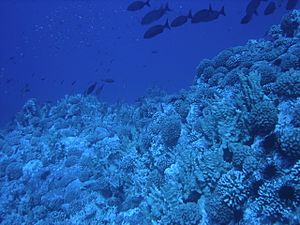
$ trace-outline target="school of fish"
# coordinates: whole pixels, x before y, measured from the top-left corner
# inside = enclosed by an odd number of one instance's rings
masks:
[[[208,8],[201,9],[192,14],[192,10],[189,10],[186,15],[179,15],[172,20],[169,25],[169,19],[166,19],[166,23],[162,24],[153,25],[146,30],[143,37],[146,39],[150,39],[157,36],[162,33],[167,29],[179,27],[185,24],[189,21],[193,24],[206,22],[210,22],[218,19],[221,15],[226,16],[224,5],[220,10],[213,9],[210,3]],[[252,20],[254,15],[258,15],[257,10],[261,6],[261,2],[267,2],[267,5],[262,13],[266,16],[273,14],[276,10],[278,8],[285,4],[285,9],[290,10],[294,9],[298,3],[298,0],[249,0],[245,10],[245,13],[240,22],[242,24],[248,24]],[[170,8],[168,3],[164,3],[166,4],[161,4],[159,8],[155,8],[151,10],[144,15],[141,20],[141,25],[149,25],[160,19],[166,15],[167,13],[172,11]],[[130,11],[138,11],[147,8],[151,8],[150,0],[143,1],[137,0],[128,5],[127,10]]]

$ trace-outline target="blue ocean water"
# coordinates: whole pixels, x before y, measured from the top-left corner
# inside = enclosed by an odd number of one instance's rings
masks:
[[[298,0],[260,0],[238,1],[221,0],[201,1],[192,0],[180,1],[145,0],[139,1],[49,0],[2,0],[0,4],[0,22],[2,30],[0,37],[0,223],[4,225],[75,225],[79,224],[146,225],[213,225],[300,224],[300,4]]]
[[[262,38],[272,24],[278,24],[283,14],[287,12],[284,5],[268,16],[263,15],[267,2],[262,2],[257,14],[249,24],[243,25],[239,22],[246,12],[247,1],[238,1],[214,0],[210,1],[180,0],[169,1],[169,6],[172,10],[151,25],[164,24],[167,18],[171,21],[179,15],[187,15],[190,8],[194,14],[201,9],[207,9],[210,3],[214,10],[218,10],[224,5],[226,14],[213,22],[194,24],[188,23],[181,27],[168,30],[154,38],[149,40],[143,39],[144,32],[151,26],[140,25],[143,16],[152,9],[158,8],[167,1],[151,0],[151,8],[146,6],[141,10],[134,12],[126,10],[131,1],[103,0],[99,1],[61,0],[48,1],[28,0],[23,1],[19,0],[12,1],[2,0],[0,4],[0,23],[2,28],[0,46],[0,84],[1,90],[0,99],[1,113],[1,124],[8,123],[28,98],[35,98],[42,103],[50,101],[54,102],[66,94],[81,93],[93,82],[106,78],[113,78],[116,82],[112,85],[106,85],[101,95],[101,99],[110,103],[119,101],[132,102],[144,95],[147,89],[156,86],[173,93],[192,84],[197,66],[201,59],[212,57],[222,50],[229,47],[245,44],[250,38]],[[73,81],[77,81],[75,85],[71,85]]]

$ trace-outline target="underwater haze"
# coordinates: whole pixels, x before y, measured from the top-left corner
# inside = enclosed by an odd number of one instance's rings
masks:
[[[261,0],[235,1],[229,0],[191,1],[134,0],[126,1],[40,0],[4,1],[0,2],[0,20],[2,31],[0,37],[0,120],[0,225],[272,225],[300,225],[300,13],[298,0]]]
[[[146,6],[136,11],[128,11],[127,6],[134,1],[120,0],[103,0],[99,1],[89,0],[42,0],[1,0],[0,5],[0,23],[2,30],[0,40],[0,98],[1,114],[0,121],[2,125],[12,120],[16,112],[20,110],[26,99],[36,98],[40,103],[53,102],[67,94],[82,93],[90,85],[96,81],[101,87],[101,79],[112,79],[116,82],[104,86],[99,99],[111,103],[119,101],[132,102],[144,95],[147,89],[156,86],[172,93],[192,84],[197,66],[201,59],[214,56],[220,51],[226,48],[244,44],[250,39],[263,37],[271,25],[279,23],[281,16],[288,11],[285,8],[286,0],[271,15],[265,16],[264,11],[269,3],[262,1],[251,22],[247,24],[240,24],[241,19],[245,14],[248,1],[210,0],[212,1],[178,0],[169,1],[170,11],[151,24],[141,26],[141,20],[146,13],[167,3],[167,1],[155,0],[150,1],[151,7]],[[210,22],[193,24],[189,21],[182,26],[166,30],[161,34],[149,39],[143,39],[145,31],[153,25],[165,24],[167,19],[171,22],[176,16],[187,15],[190,9],[194,14],[201,9],[208,9],[210,3],[214,11],[225,7],[226,16],[221,15],[218,19]]]

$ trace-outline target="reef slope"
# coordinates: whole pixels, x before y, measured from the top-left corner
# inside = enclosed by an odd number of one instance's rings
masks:
[[[265,39],[251,40],[245,45],[224,50],[212,59],[203,60],[198,66],[194,84],[188,89],[172,96],[153,88],[134,105],[120,104],[109,106],[92,96],[75,95],[66,97],[53,105],[40,105],[33,99],[28,101],[17,115],[13,123],[0,133],[0,224],[22,224],[165,224],[195,225],[201,224],[300,224],[300,60],[300,11],[295,10],[283,18],[281,24],[272,27]]]

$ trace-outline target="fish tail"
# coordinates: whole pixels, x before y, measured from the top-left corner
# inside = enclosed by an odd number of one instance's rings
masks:
[[[168,19],[167,19],[165,24],[164,27],[169,29],[170,30],[171,29],[169,23]]]
[[[226,16],[226,15],[225,11],[224,6],[223,6],[220,11],[219,14],[225,16]]]
[[[145,2],[145,6],[146,5],[149,7],[151,7],[150,2],[150,0],[148,0]]]

